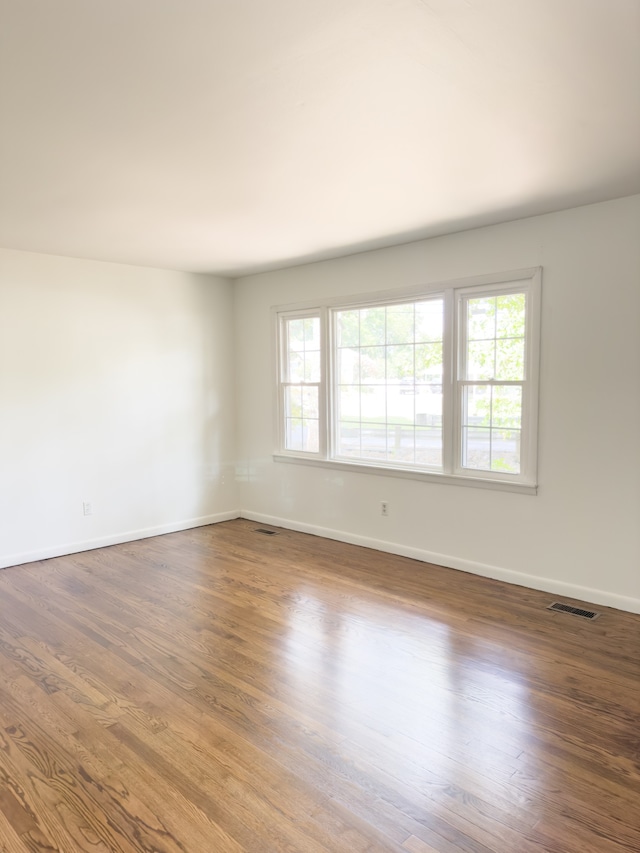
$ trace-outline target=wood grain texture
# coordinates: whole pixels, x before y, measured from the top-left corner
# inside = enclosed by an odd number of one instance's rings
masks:
[[[274,538],[257,535],[253,522],[238,520],[0,571],[0,850],[4,853],[133,853],[394,853],[637,853],[640,847],[640,617],[605,608],[594,623],[546,610],[550,595],[282,529]]]

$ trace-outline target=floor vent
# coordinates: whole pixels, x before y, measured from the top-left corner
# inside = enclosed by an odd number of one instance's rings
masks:
[[[264,535],[270,536],[274,535],[278,535],[278,531],[262,528],[256,528],[253,532]]]
[[[567,613],[581,617],[589,620],[593,620],[597,618],[601,615],[600,613],[579,608],[557,602],[552,603],[554,604],[549,605],[547,609],[554,611],[558,611]]]

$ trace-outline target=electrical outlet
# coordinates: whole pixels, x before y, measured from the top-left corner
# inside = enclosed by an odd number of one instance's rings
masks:
[[[380,505],[381,513],[381,515],[385,517],[389,515],[389,507],[388,502],[384,501],[382,501]]]
[[[89,502],[85,501],[84,503],[83,501],[83,512],[84,516],[91,516],[93,513],[93,507],[91,502]]]

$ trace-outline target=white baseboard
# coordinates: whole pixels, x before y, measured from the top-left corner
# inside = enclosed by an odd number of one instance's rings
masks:
[[[468,560],[350,533],[240,509],[148,528],[127,531],[93,539],[63,544],[39,550],[0,556],[0,569],[99,548],[209,525],[241,517],[261,523],[284,528],[411,558],[420,561],[467,572],[485,577],[558,595],[578,601],[610,607],[634,613],[640,613],[640,599],[567,583],[550,578],[522,573],[500,567]]]
[[[237,518],[241,515],[238,511],[230,511],[186,520],[157,526],[117,533],[93,539],[62,544],[35,551],[26,552],[0,556],[0,569],[23,564],[124,543],[208,525]]]
[[[294,521],[287,519],[241,510],[239,516],[249,520],[319,536],[380,551],[407,557],[420,561],[467,572],[489,578],[554,594],[584,602],[606,606],[634,613],[640,613],[640,599],[620,595],[602,590],[571,584],[542,576],[526,574],[500,567],[406,546],[400,544],[353,534],[347,532]]]

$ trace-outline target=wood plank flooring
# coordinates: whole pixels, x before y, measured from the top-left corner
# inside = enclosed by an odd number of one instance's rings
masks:
[[[0,850],[10,853],[133,853],[299,853],[389,851],[400,853],[620,853],[640,850],[640,617],[605,608],[594,623],[544,609],[554,596],[286,530],[271,538],[254,532],[258,524],[241,520],[0,571]]]

